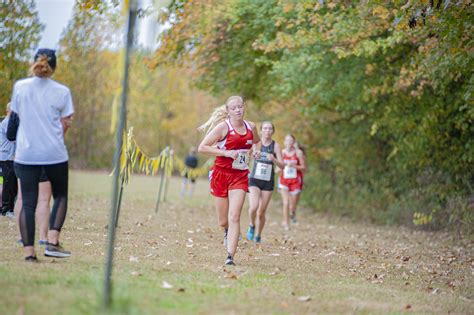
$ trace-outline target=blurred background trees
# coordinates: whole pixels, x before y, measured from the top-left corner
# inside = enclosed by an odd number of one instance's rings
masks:
[[[303,197],[308,205],[319,211],[326,211],[380,223],[415,224],[436,228],[447,226],[473,232],[474,139],[473,72],[473,9],[471,1],[414,1],[228,0],[172,0],[162,11],[160,19],[165,28],[156,52],[138,47],[132,57],[130,106],[128,123],[135,128],[136,139],[151,156],[170,144],[182,155],[203,136],[196,132],[197,126],[206,120],[211,110],[232,94],[242,94],[248,101],[249,118],[257,122],[270,119],[276,124],[277,140],[282,141],[284,134],[291,132],[306,149],[310,167],[305,179],[306,185]],[[110,131],[111,118],[119,90],[123,16],[117,1],[79,0],[75,8],[73,18],[62,36],[58,69],[54,78],[71,87],[76,107],[75,126],[67,138],[73,166],[99,168],[110,167],[113,143]],[[26,75],[27,63],[41,30],[32,1],[23,1],[10,13],[2,2],[2,32],[27,32],[22,36],[1,36],[0,69],[3,101],[7,103],[14,80]],[[21,18],[30,19],[29,25],[11,22]],[[15,48],[7,51],[8,43],[15,43]]]
[[[474,109],[472,102],[473,80],[473,9],[470,1],[423,1],[411,3],[406,1],[330,1],[234,0],[221,1],[203,0],[199,1],[173,1],[163,19],[173,23],[163,38],[163,44],[156,53],[155,60],[195,67],[195,80],[200,87],[218,94],[239,93],[251,100],[262,112],[270,113],[279,130],[294,133],[307,149],[311,167],[307,176],[306,199],[316,209],[365,218],[379,222],[404,223],[411,222],[416,212],[416,223],[427,223],[434,227],[448,224],[472,228],[473,199]]]
[[[17,80],[26,76],[29,66],[30,59],[33,53],[33,49],[40,40],[40,36],[44,26],[40,23],[34,0],[25,0],[21,1],[2,1],[0,4],[0,105],[3,116],[5,106],[10,100],[13,84]]]

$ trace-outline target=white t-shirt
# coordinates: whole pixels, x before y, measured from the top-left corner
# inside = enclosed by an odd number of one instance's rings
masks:
[[[18,114],[20,122],[17,134],[16,143],[15,162],[28,165],[45,165],[56,164],[68,161],[68,155],[66,147],[64,143],[64,137],[61,119],[62,118],[72,115],[74,112],[71,94],[68,88],[51,79],[47,78],[32,77],[15,82],[11,104],[11,109]]]

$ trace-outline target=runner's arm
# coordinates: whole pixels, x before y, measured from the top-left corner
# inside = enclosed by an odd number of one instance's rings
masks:
[[[227,127],[225,122],[222,122],[210,131],[204,138],[200,144],[198,148],[198,152],[201,153],[213,156],[219,156],[230,157],[235,159],[237,156],[237,151],[233,150],[223,150],[216,147],[215,146],[216,143],[227,135]]]
[[[252,122],[249,122],[250,125],[252,129],[253,135],[253,144],[256,145],[260,143],[261,141],[261,140],[258,133],[256,126],[256,124]]]
[[[305,156],[302,151],[298,149],[296,153],[298,158],[300,162],[300,164],[295,166],[297,169],[303,172],[306,170],[306,165]]]
[[[283,161],[282,152],[280,147],[278,143],[276,142],[275,141],[274,148],[274,152],[276,156],[277,157],[273,159],[273,161],[279,168],[283,169],[285,165]]]

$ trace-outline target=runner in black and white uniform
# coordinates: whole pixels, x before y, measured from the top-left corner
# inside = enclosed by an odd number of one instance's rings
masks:
[[[275,169],[274,171],[275,164],[280,167],[284,167],[281,151],[279,144],[271,138],[274,132],[274,125],[267,121],[262,123],[261,130],[261,142],[260,147],[255,151],[260,151],[260,158],[254,159],[253,168],[249,180],[249,227],[247,233],[247,240],[253,240],[257,243],[261,243],[261,235],[265,222],[265,214],[273,192],[275,184]]]

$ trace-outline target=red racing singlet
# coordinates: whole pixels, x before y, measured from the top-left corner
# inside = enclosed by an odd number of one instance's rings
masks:
[[[217,143],[217,148],[224,150],[240,150],[238,156],[235,160],[231,158],[227,157],[221,156],[216,157],[214,166],[219,169],[223,169],[231,171],[248,171],[248,165],[249,159],[248,152],[252,146],[254,136],[250,124],[244,120],[244,124],[246,128],[246,132],[243,136],[237,132],[231,124],[229,119],[225,120],[226,125],[227,123],[228,131],[226,137]]]
[[[282,173],[282,178],[285,179],[291,179],[302,178],[302,172],[293,168],[295,170],[291,170],[291,167],[289,167],[285,166],[285,168]],[[290,163],[293,165],[300,165],[300,161],[298,157],[297,156],[296,151],[291,155],[287,154],[286,151],[283,151],[282,154],[283,161],[286,165],[286,163]]]

